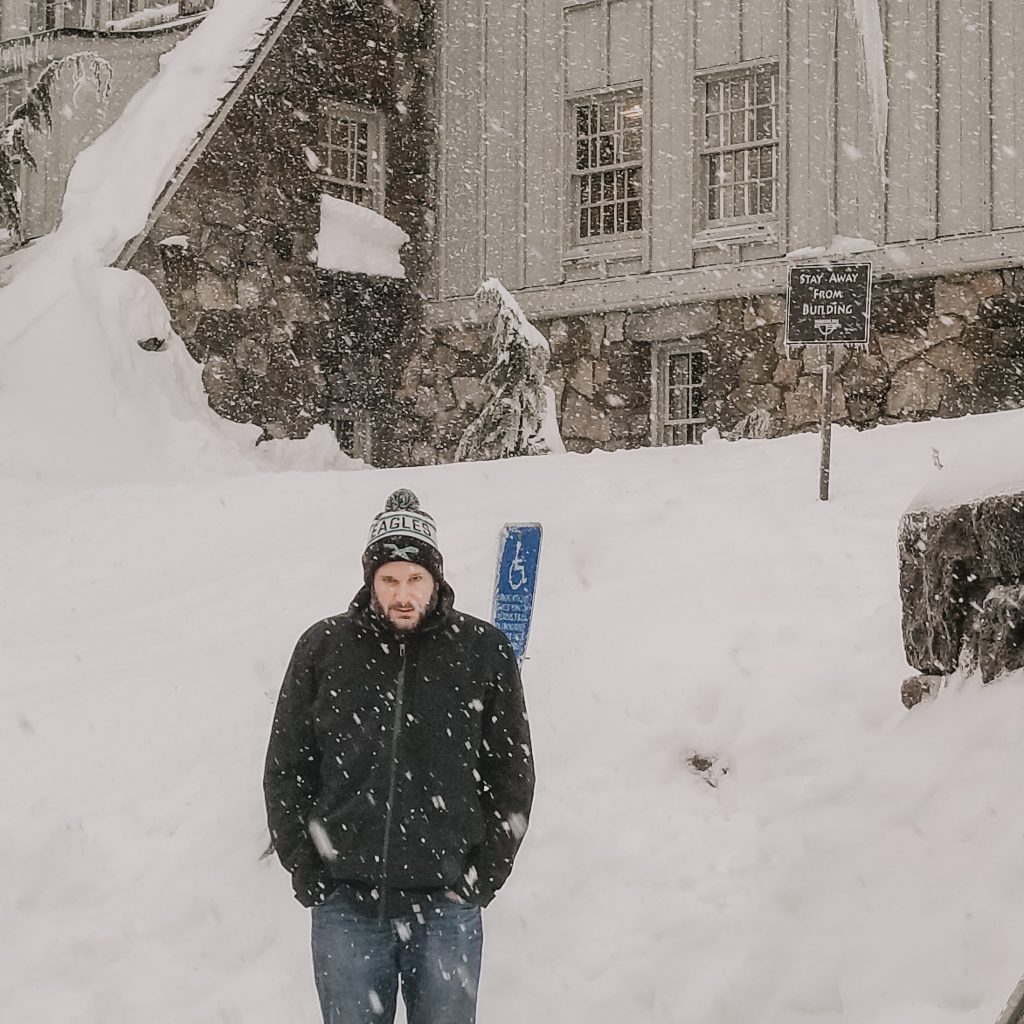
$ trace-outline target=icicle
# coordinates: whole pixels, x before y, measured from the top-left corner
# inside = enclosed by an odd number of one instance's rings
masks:
[[[886,161],[887,131],[889,108],[889,99],[887,75],[885,63],[883,26],[879,0],[852,0],[861,42],[874,131],[876,154],[880,174],[884,182],[887,178]]]

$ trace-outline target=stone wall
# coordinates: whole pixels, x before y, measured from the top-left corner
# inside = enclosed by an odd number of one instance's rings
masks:
[[[204,369],[203,377],[213,409],[227,418],[262,425],[267,437],[304,436],[311,427],[352,409],[364,410],[374,422],[375,455],[381,463],[393,462],[393,389],[412,351],[419,347],[422,318],[420,293],[432,253],[434,115],[433,110],[434,25],[432,0],[308,0],[302,5],[158,221],[131,264],[154,281],[168,305],[176,329]],[[402,254],[407,281],[319,271],[312,256],[319,227],[320,194],[326,190],[308,156],[318,150],[321,102],[332,99],[379,109],[386,117],[387,184],[384,214],[412,237]]]
[[[785,296],[773,295],[539,321],[537,325],[550,340],[552,352],[549,380],[557,395],[560,426],[569,451],[640,447],[651,443],[651,350],[657,342],[690,339],[708,353],[705,408],[707,423],[729,438],[782,435],[817,428],[820,421],[822,354],[810,347],[787,354],[784,345]],[[986,412],[1024,406],[1024,271],[1013,270],[945,278],[876,282],[873,291],[870,344],[866,350],[837,350],[833,415],[836,422],[862,428],[899,421]],[[396,449],[402,461],[448,460],[463,429],[485,398],[476,383],[487,369],[480,328],[466,324],[434,333],[406,366],[398,397],[403,408],[405,440]]]

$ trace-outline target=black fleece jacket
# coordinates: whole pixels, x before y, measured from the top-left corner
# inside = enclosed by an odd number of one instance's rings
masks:
[[[345,614],[317,622],[299,639],[280,692],[266,760],[264,788],[269,827],[277,855],[292,877],[296,898],[305,906],[317,905],[343,884],[383,915],[397,916],[453,890],[477,905],[487,905],[508,876],[528,822],[535,782],[528,724],[518,666],[506,637],[494,626],[454,610],[452,589],[442,582],[436,609],[415,633],[396,635],[371,612],[369,588],[363,587]]]

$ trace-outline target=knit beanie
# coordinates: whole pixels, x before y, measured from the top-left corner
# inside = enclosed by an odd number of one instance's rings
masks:
[[[411,490],[403,488],[393,492],[387,500],[384,510],[375,517],[371,523],[368,540],[362,559],[365,583],[372,586],[374,575],[379,567],[390,562],[407,561],[421,565],[429,571],[439,586],[443,580],[443,559],[437,543],[437,527],[432,517],[420,509],[419,499]]]

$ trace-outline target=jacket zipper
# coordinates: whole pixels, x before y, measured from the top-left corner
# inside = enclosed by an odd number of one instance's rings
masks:
[[[397,784],[397,761],[398,745],[402,724],[406,670],[406,645],[402,642],[399,647],[401,662],[396,685],[395,709],[391,749],[390,777],[385,822],[385,831],[382,855],[382,879],[379,906],[379,916],[382,921],[384,916],[387,887],[388,865],[392,823]]]

